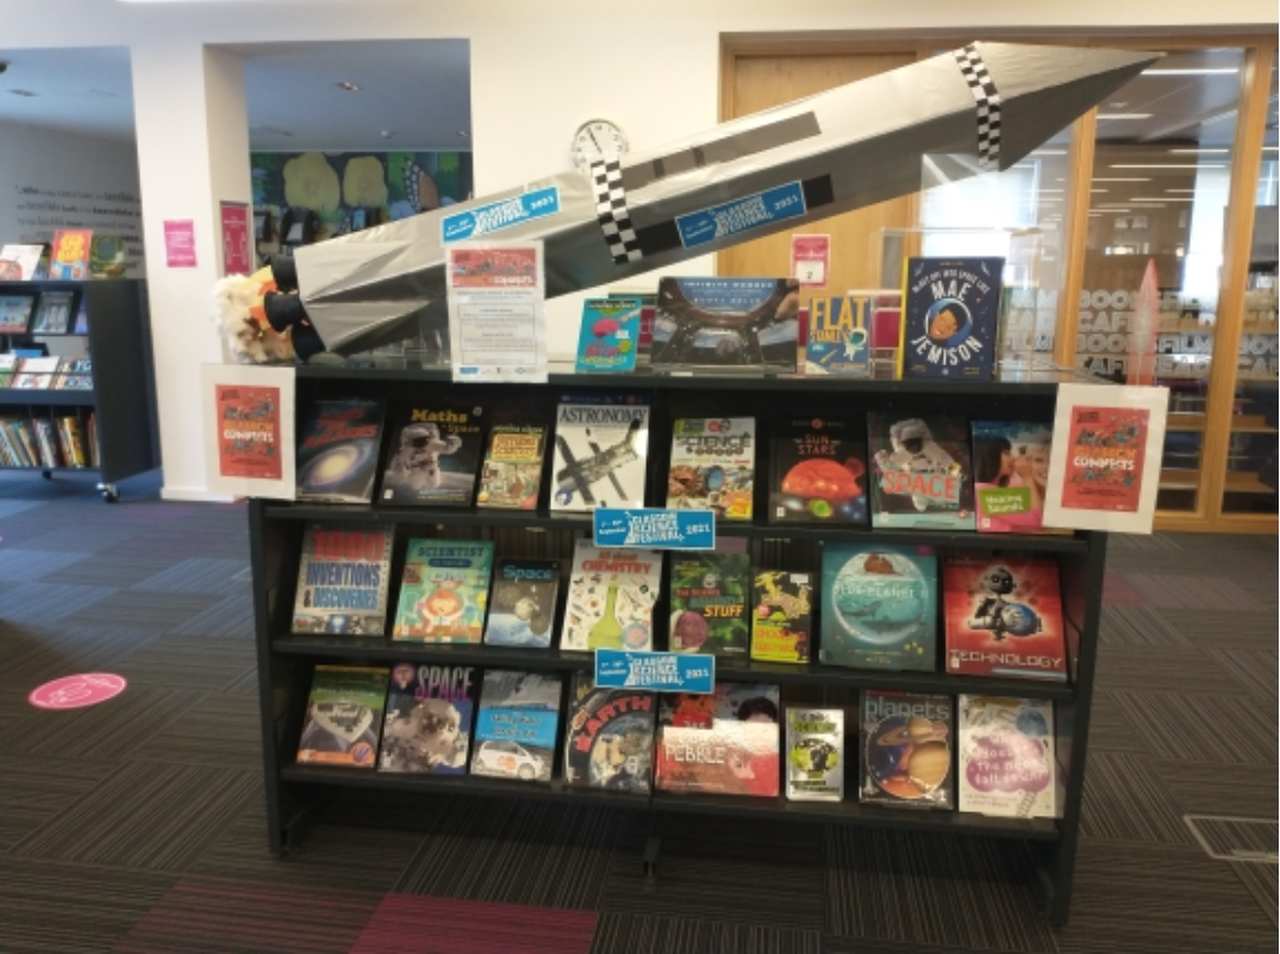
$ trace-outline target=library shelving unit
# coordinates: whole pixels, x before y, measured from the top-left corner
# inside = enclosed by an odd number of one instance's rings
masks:
[[[59,354],[56,344],[60,339],[83,338],[84,354],[92,360],[93,382],[92,390],[44,390],[0,388],[0,417],[22,416],[30,419],[65,416],[69,410],[79,418],[82,433],[87,434],[88,417],[92,411],[97,427],[99,466],[82,468],[0,468],[4,470],[24,470],[50,478],[55,474],[98,473],[98,489],[108,503],[118,500],[117,482],[159,466],[155,426],[152,365],[145,281],[123,279],[119,280],[0,282],[0,295],[70,291],[73,295],[72,330],[65,335],[38,335],[33,337],[51,344],[50,354]],[[82,307],[87,317],[87,330],[74,332],[75,313]],[[27,340],[33,336],[14,336],[14,341]]]
[[[568,786],[563,780],[563,722],[551,784],[463,776],[407,775],[295,764],[313,665],[320,663],[418,663],[513,668],[566,674],[593,671],[590,653],[485,646],[402,643],[383,638],[290,634],[303,526],[310,521],[395,528],[390,605],[394,608],[406,539],[411,536],[494,539],[498,556],[558,557],[567,576],[575,537],[590,537],[590,517],[548,512],[550,453],[544,467],[540,508],[534,511],[315,504],[253,499],[249,515],[269,848],[283,855],[303,837],[308,817],[348,790],[376,799],[407,793],[604,804],[651,814],[698,814],[887,828],[920,832],[923,838],[947,832],[1027,841],[1036,858],[1047,915],[1056,924],[1066,923],[1079,830],[1107,534],[1095,532],[1026,535],[927,530],[884,530],[767,524],[768,435],[776,421],[815,416],[861,418],[867,410],[996,419],[1052,419],[1060,374],[974,384],[791,377],[668,376],[644,373],[622,376],[551,375],[548,384],[451,384],[448,370],[304,365],[297,370],[297,407],[323,397],[375,396],[396,403],[475,405],[499,421],[505,412],[545,423],[553,435],[554,409],[561,396],[602,392],[642,394],[650,403],[647,503],[664,504],[672,421],[681,416],[755,416],[757,420],[755,523],[718,522],[720,536],[745,537],[753,564],[819,571],[823,542],[852,539],[934,546],[939,553],[980,550],[1043,554],[1057,559],[1061,569],[1070,677],[1067,682],[953,676],[941,671],[922,673],[869,672],[830,666],[716,660],[719,681],[778,683],[786,703],[854,705],[856,691],[867,688],[1000,695],[1054,701],[1059,818],[999,818],[956,812],[897,810],[857,802],[856,781],[846,781],[846,800],[835,803],[655,792],[647,796]],[[655,608],[654,648],[667,647],[665,592]],[[816,605],[811,632],[819,643],[821,626]],[[858,758],[846,754],[845,766],[857,766]]]

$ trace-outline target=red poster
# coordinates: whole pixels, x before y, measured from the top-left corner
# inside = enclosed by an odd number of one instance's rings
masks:
[[[455,289],[479,288],[532,287],[538,285],[538,263],[536,250],[530,247],[520,247],[508,248],[489,246],[481,248],[455,248],[450,250],[449,261],[451,287]]]
[[[221,201],[220,206],[221,229],[223,253],[223,275],[240,274],[248,274],[253,271],[252,253],[250,235],[249,206],[244,203]]]
[[[812,286],[825,286],[828,281],[830,254],[830,234],[793,234],[791,240],[791,253],[792,275],[801,285]]]
[[[1098,407],[1077,405],[1070,409],[1069,435],[1064,479],[1061,498],[1062,507],[1131,513],[1138,511],[1150,417],[1148,409],[1107,406]]]
[[[193,220],[164,220],[164,232],[167,266],[171,268],[192,268],[197,266],[194,225]]]
[[[282,479],[280,393],[277,387],[233,386],[218,384],[215,388],[215,404],[218,435],[219,472],[222,477],[241,477],[277,480]]]

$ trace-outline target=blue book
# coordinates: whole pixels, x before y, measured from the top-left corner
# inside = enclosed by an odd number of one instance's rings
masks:
[[[593,298],[584,301],[576,367],[577,373],[622,373],[634,371],[636,364],[643,302],[638,299],[619,299]]]
[[[869,304],[869,298],[850,296],[823,297],[815,296],[809,303],[805,374],[817,374],[864,376],[868,374],[869,340],[866,325],[866,310]]]
[[[997,333],[1004,259],[999,257],[961,258],[912,257],[904,265],[903,312],[899,344],[899,376],[905,379],[989,380],[993,374],[998,344]]]
[[[470,765],[470,774],[535,781],[550,781],[559,722],[562,688],[561,676],[557,675],[489,669],[484,672]]]

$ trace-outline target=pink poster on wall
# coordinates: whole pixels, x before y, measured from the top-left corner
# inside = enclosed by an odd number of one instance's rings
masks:
[[[172,268],[193,268],[197,266],[194,225],[193,220],[164,220],[164,229],[167,267]]]
[[[246,203],[222,201],[220,205],[221,230],[223,251],[223,275],[240,274],[248,274],[253,270],[250,234],[249,208]]]

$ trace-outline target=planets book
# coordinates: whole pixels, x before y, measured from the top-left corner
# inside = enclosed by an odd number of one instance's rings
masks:
[[[599,507],[643,507],[645,498],[649,405],[626,397],[599,396],[588,401],[577,397],[561,402],[557,410],[551,505],[553,511],[588,512]]]
[[[710,552],[685,554],[673,553],[670,559],[668,592],[670,601],[669,643],[671,651],[685,653],[708,653],[716,655],[746,657],[749,649],[748,604],[751,586],[750,559],[747,553]]]
[[[316,400],[304,412],[298,438],[296,467],[298,500],[318,502],[369,503],[372,499],[384,421],[384,407],[381,401],[365,399]]]
[[[1067,671],[1058,563],[1051,559],[1009,556],[948,556],[943,565],[944,610],[946,638],[946,669],[948,673],[1066,681]]]
[[[788,707],[786,728],[787,776],[786,796],[789,801],[842,801],[844,796],[845,761],[844,756],[844,711],[840,709],[813,709]]]
[[[660,696],[655,777],[655,788],[669,792],[731,794],[767,797],[778,796],[780,760],[779,689],[777,685],[719,684],[712,695],[677,694]]]
[[[972,421],[977,529],[981,532],[1037,532],[1042,529],[1044,502],[1046,498],[1052,429],[1050,423],[993,421]]]
[[[560,675],[489,669],[484,672],[470,765],[471,775],[512,778],[528,781],[551,781],[560,715],[562,680]]]
[[[652,338],[651,361],[654,368],[795,371],[799,328],[799,284],[794,279],[776,278],[660,277]]]
[[[419,538],[408,541],[393,635],[393,639],[431,643],[480,643],[484,626],[493,557],[493,542],[481,541]]]
[[[850,420],[815,418],[794,419],[773,435],[770,444],[769,522],[777,523],[793,522],[865,526],[867,521],[866,446]]]
[[[419,665],[405,662],[392,667],[378,770],[385,772],[451,774],[464,774],[466,767],[473,719],[479,687],[479,670],[472,667]]]
[[[482,508],[532,510],[537,507],[543,469],[546,428],[540,424],[498,424],[491,429],[487,452],[482,466],[476,504]]]
[[[353,529],[338,525],[308,524],[304,532],[296,591],[292,630],[296,633],[322,633],[379,636],[385,635],[393,532],[390,528],[374,529]]]
[[[713,509],[719,520],[750,521],[753,511],[755,452],[755,418],[684,418],[674,420],[666,506],[672,508]]]
[[[958,698],[958,810],[993,816],[1029,818],[1055,817],[1057,810],[1057,782],[1055,772],[1054,720],[1053,703],[1049,700],[984,697],[961,694]]]
[[[822,625],[819,656],[822,663],[865,669],[936,671],[937,560],[929,547],[902,547],[868,544],[831,544],[824,547],[822,562]]]
[[[868,437],[871,455],[871,474],[872,525],[878,528],[900,528],[905,527],[974,530],[973,495],[973,477],[969,446],[969,427],[966,421],[943,417],[909,417],[872,412],[868,414]]]
[[[904,265],[903,296],[904,307],[899,344],[899,376],[904,379],[947,379],[963,381],[987,381],[993,376],[998,345],[997,333],[1004,259],[996,257],[955,258],[911,257]]]
[[[380,501],[387,504],[468,507],[473,504],[476,478],[483,445],[483,408],[474,407],[405,407],[395,415],[396,425],[392,433],[380,494]]]
[[[576,544],[559,646],[563,650],[587,651],[601,648],[639,650],[652,650],[653,632],[653,611],[660,587],[662,574],[662,554],[658,551],[639,549],[614,550],[597,548],[580,539]]]
[[[807,664],[811,657],[811,624],[814,598],[812,577],[809,573],[775,570],[761,570],[755,574],[751,610],[751,658],[763,661]]]
[[[568,724],[565,739],[565,778],[571,785],[647,794],[651,788],[656,703],[654,693],[595,687],[589,674],[575,672],[570,690]]]
[[[495,570],[484,640],[485,644],[547,649],[551,644],[556,616],[560,577],[559,561],[504,558],[500,560]]]
[[[388,672],[385,667],[318,665],[314,667],[309,699],[297,755],[298,763],[348,766],[372,770],[375,766],[383,720],[383,712],[387,692]]]
[[[952,778],[953,724],[952,697],[946,695],[867,690],[863,694],[861,729],[862,744],[859,801],[903,807],[950,809],[954,807],[954,784]]]

